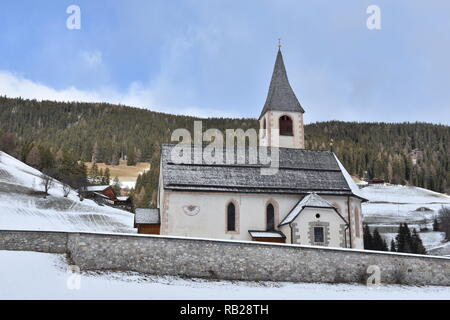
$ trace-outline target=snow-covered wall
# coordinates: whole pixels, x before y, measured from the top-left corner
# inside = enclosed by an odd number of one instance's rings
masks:
[[[48,252],[67,252],[74,263],[84,270],[111,270],[134,271],[158,275],[166,275],[235,280],[347,283],[365,281],[368,275],[367,268],[374,265],[380,267],[382,283],[400,283],[414,285],[431,285],[450,286],[450,258],[378,252],[370,251],[262,243],[161,236],[114,234],[46,232],[39,231],[0,231],[0,250],[16,250]]]

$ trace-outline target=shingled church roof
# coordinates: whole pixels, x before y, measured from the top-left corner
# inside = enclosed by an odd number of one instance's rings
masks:
[[[248,163],[248,155],[251,148],[245,148],[245,164],[235,163],[226,165],[224,149],[224,161],[220,164],[210,164],[203,162],[196,164],[188,160],[177,164],[171,158],[172,144],[163,144],[161,158],[162,163],[163,187],[170,190],[256,193],[305,194],[311,192],[315,192],[319,194],[355,195],[345,177],[333,153],[329,151],[324,151],[284,148],[268,148],[268,155],[279,150],[279,168],[277,173],[273,175],[261,175],[261,168],[266,166],[259,163],[255,164]],[[195,158],[192,148],[191,159]],[[235,158],[238,152],[235,150]]]
[[[293,90],[290,85],[287,75],[282,55],[281,50],[279,50],[277,56],[275,64],[267,98],[263,109],[259,118],[260,118],[268,111],[274,110],[277,111],[300,112],[304,113],[305,112],[298,100]]]

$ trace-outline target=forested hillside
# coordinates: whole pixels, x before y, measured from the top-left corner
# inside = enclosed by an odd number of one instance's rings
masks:
[[[0,96],[0,148],[26,162],[41,160],[32,164],[42,170],[51,165],[52,157],[57,157],[58,153],[70,154],[74,158],[84,161],[104,162],[114,164],[121,158],[127,158],[130,165],[140,161],[150,161],[153,169],[138,178],[135,197],[139,205],[147,205],[155,200],[159,163],[159,151],[161,142],[169,142],[171,133],[176,128],[192,129],[194,117],[170,115],[141,109],[107,104],[81,103],[66,103],[5,98]],[[333,149],[351,174],[361,177],[374,178],[381,178],[394,183],[415,185],[441,192],[448,192],[450,177],[450,130],[449,126],[420,123],[403,123],[399,124],[377,123],[361,123],[332,121],[310,124],[305,127],[307,149]],[[233,119],[213,118],[203,120],[204,130],[208,128],[226,129],[238,128],[247,129],[260,127],[255,119]],[[46,158],[46,163],[41,163]]]

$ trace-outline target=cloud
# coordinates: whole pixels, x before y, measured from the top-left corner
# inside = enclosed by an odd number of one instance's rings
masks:
[[[103,65],[102,52],[98,50],[93,50],[95,51],[83,51],[81,52],[81,56],[82,60],[88,67],[93,68]]]
[[[21,97],[25,99],[48,100],[67,102],[71,101],[84,102],[105,102],[148,109],[155,111],[183,115],[190,115],[204,118],[211,117],[239,117],[235,114],[231,114],[217,110],[211,110],[195,106],[185,106],[183,107],[159,104],[157,98],[160,94],[157,89],[146,86],[139,82],[135,82],[130,84],[126,92],[122,93],[108,87],[104,87],[96,90],[80,90],[73,86],[60,90],[55,89],[40,83],[27,79],[20,75],[5,71],[0,71],[0,94],[10,97]]]

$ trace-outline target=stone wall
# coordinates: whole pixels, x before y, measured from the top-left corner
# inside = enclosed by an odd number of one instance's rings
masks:
[[[158,275],[173,275],[177,276],[235,280],[266,281],[319,282],[344,283],[365,281],[367,274],[367,266],[376,265],[381,269],[381,283],[399,283],[415,285],[450,285],[450,258],[387,253],[278,244],[197,239],[156,236],[109,234],[0,231],[0,250],[27,250],[45,252],[67,252],[74,263],[84,270],[108,270],[135,271]]]
[[[29,231],[0,231],[0,250],[36,251],[38,252],[57,253],[67,253],[67,244],[68,234],[64,232],[51,232]]]

